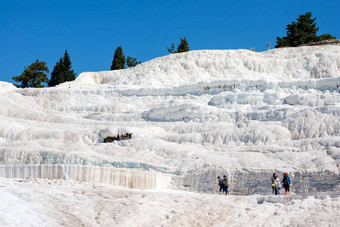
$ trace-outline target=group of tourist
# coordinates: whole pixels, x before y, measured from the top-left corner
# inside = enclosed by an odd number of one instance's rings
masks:
[[[282,180],[279,178],[277,173],[274,173],[272,177],[271,176],[272,188],[272,193],[276,195],[280,195],[280,191],[281,185],[282,185],[285,191],[284,190],[284,195],[288,195],[290,193],[292,184],[288,173],[283,173],[283,178]],[[217,178],[218,182],[219,190],[220,195],[225,194],[225,195],[229,195],[228,188],[230,184],[228,179],[227,178],[225,174],[222,179],[219,175]]]
[[[217,177],[218,181],[218,186],[220,187],[219,191],[220,195],[225,194],[225,195],[229,195],[228,188],[230,184],[226,176],[225,174],[222,179],[220,176]]]
[[[283,173],[283,177],[282,181],[279,179],[278,174],[274,173],[272,177],[271,176],[272,188],[272,193],[276,195],[280,195],[280,191],[281,185],[282,185],[285,191],[284,192],[285,195],[288,195],[290,192],[291,185],[291,181],[289,176],[288,173]]]

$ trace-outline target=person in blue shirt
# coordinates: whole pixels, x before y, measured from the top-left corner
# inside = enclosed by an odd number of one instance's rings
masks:
[[[284,194],[287,195],[290,193],[291,183],[290,177],[289,177],[288,173],[285,173],[283,174],[283,178],[282,183],[283,181],[283,186],[285,190]]]

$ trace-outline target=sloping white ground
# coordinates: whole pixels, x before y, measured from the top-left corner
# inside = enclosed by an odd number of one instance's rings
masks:
[[[340,208],[340,195],[293,196],[262,196],[258,195],[248,196],[227,196],[201,194],[189,192],[173,191],[162,192],[142,190],[134,190],[105,185],[101,185],[59,180],[32,180],[15,181],[0,178],[0,226],[7,226],[146,226],[311,226],[315,225],[322,226],[338,226],[340,219],[338,212]]]
[[[247,188],[255,188],[268,184],[269,174],[274,171],[292,173],[297,191],[337,190],[339,186],[340,146],[340,46],[323,46],[278,49],[257,53],[245,50],[211,51],[195,51],[161,57],[126,70],[82,74],[73,82],[64,83],[57,88],[33,89],[18,89],[7,83],[1,83],[0,96],[0,164],[66,164],[99,165],[105,164],[126,168],[149,169],[177,175],[182,179],[175,179],[172,187],[200,191],[212,191],[217,175],[228,173],[234,182],[235,190],[246,194],[255,192],[243,189],[245,179],[250,180],[252,174],[259,175],[258,184]],[[108,144],[103,144],[103,138],[132,132],[132,139]],[[310,174],[327,177],[328,184],[311,182]],[[265,185],[261,192],[266,193],[268,189]]]
[[[0,82],[0,91],[12,91],[17,90],[17,89],[13,84],[5,82]]]
[[[94,187],[85,183],[41,181],[20,183],[4,180],[0,195],[2,199],[0,225],[22,225],[27,222],[36,225],[72,224],[77,225],[125,225],[148,226],[160,223],[177,226],[208,225],[234,225],[238,226],[269,225],[301,225],[317,223],[331,226],[340,221],[336,215],[339,208],[339,198],[321,197],[294,197],[287,199],[264,196],[270,194],[270,176],[274,171],[281,174],[288,171],[291,175],[294,193],[316,193],[323,191],[330,195],[340,191],[340,46],[325,46],[276,49],[260,53],[243,50],[217,51],[195,51],[158,58],[126,70],[81,74],[75,81],[62,84],[56,88],[34,89],[18,89],[8,83],[0,82],[0,164],[49,164],[110,165],[120,168],[130,168],[172,174],[171,189],[215,193],[217,175],[227,174],[231,182],[231,194],[263,194],[258,196],[224,198],[216,195],[174,191],[159,192],[151,191],[137,191],[109,186]],[[132,132],[132,139],[106,144],[102,140],[109,135],[113,136]],[[24,210],[20,218],[14,219],[19,207]]]
[[[339,46],[331,46],[289,48],[275,49],[259,53],[246,50],[211,50],[193,51],[161,57],[125,70],[98,72],[91,72],[83,73],[73,82],[60,85],[62,87],[80,87],[93,86],[101,84],[109,84],[118,87],[124,87],[128,88],[135,87],[161,88],[178,86],[223,80],[234,80],[238,81],[245,80],[261,80],[274,82],[295,79],[325,78],[335,76],[339,76],[340,52]]]

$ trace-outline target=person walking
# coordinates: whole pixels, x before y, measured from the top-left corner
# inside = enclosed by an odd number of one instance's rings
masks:
[[[220,196],[223,192],[223,178],[222,180],[220,176],[217,177],[218,181],[218,186],[220,187],[219,190],[219,191]]]
[[[282,179],[284,189],[285,189],[284,195],[289,195],[291,186],[291,181],[289,176],[288,173],[284,173],[283,176],[283,181]]]
[[[271,178],[272,194],[275,194],[275,180],[276,176],[275,178],[276,173],[273,173],[273,176]]]
[[[278,176],[278,174],[275,174],[274,184],[275,186],[275,192],[274,190],[275,195],[279,195],[280,193],[280,184],[281,182]]]
[[[229,184],[229,182],[225,174],[223,177],[222,185],[223,187],[223,192],[226,193],[224,194],[228,196],[229,194],[228,190]]]

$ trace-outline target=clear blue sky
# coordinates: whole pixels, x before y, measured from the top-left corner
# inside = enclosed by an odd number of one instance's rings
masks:
[[[286,35],[286,25],[294,21],[299,15],[309,11],[317,18],[317,26],[321,28],[317,34],[330,33],[340,39],[340,0],[288,0],[282,1],[256,0],[181,0],[139,0],[120,1],[112,0],[20,0],[0,0],[0,81],[14,82],[11,77],[21,74],[24,68],[36,60],[46,61],[51,73],[55,64],[64,53],[66,48],[69,52],[74,69],[77,74],[86,71],[98,71],[109,70],[112,62],[114,51],[118,45],[122,45],[125,56],[132,56],[143,62],[168,54],[166,47],[173,43],[177,46],[181,36],[185,36],[189,42],[190,50],[213,49],[248,49],[254,47],[256,51],[264,51],[269,41],[274,48],[277,35],[281,37]]]

